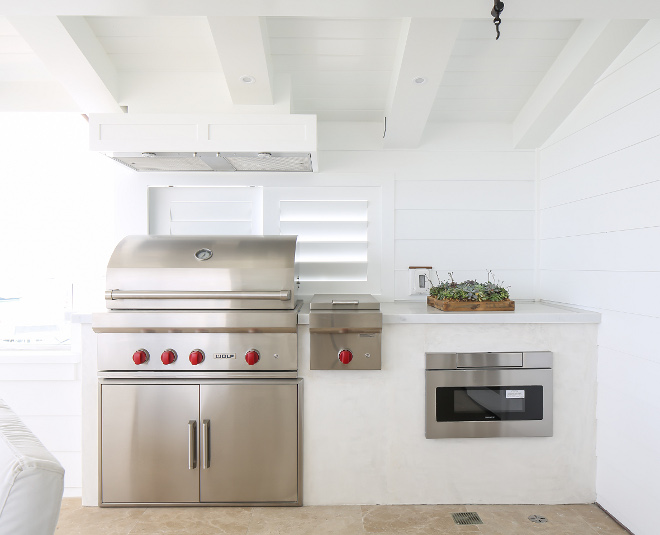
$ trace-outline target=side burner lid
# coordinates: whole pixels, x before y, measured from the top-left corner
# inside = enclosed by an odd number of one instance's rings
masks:
[[[315,294],[310,303],[310,310],[380,310],[380,304],[371,294]]]

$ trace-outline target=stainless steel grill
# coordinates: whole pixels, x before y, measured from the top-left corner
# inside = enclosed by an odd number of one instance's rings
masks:
[[[297,377],[297,313],[301,304],[295,301],[294,282],[295,237],[271,237],[129,236],[120,242],[112,255],[107,269],[106,313],[93,315],[93,329],[98,335],[98,371],[101,403],[100,500],[101,505],[301,505],[302,380]]]

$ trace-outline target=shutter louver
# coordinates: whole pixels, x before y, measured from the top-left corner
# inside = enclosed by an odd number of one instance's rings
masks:
[[[366,281],[368,264],[368,200],[281,200],[280,205],[280,233],[284,235],[298,235],[297,259],[300,281]]]
[[[233,201],[194,202],[187,201],[185,202],[172,202],[170,209],[170,234],[175,235],[244,235],[252,233],[252,206],[251,202]]]

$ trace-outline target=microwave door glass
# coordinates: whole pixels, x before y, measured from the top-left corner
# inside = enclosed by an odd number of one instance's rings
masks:
[[[436,421],[440,422],[455,421],[543,420],[543,387],[539,385],[526,386],[514,385],[516,386],[468,387],[436,387]]]

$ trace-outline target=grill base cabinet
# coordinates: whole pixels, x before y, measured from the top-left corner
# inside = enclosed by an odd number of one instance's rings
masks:
[[[164,384],[106,380],[101,383],[101,449],[100,505],[196,505],[301,505],[301,417],[302,379],[262,381],[245,380],[178,382],[169,380]]]

